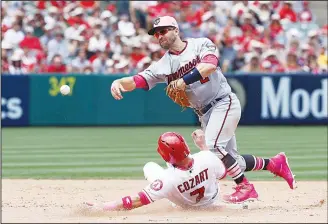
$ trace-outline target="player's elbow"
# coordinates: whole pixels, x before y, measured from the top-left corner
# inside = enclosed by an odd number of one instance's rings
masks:
[[[206,66],[207,69],[210,74],[214,72],[215,72],[215,71],[217,68],[217,66],[213,64],[209,63],[207,63]]]
[[[197,68],[202,76],[204,78],[208,77],[210,74],[214,73],[217,68],[218,67],[213,64],[209,63],[200,63],[202,64],[198,67],[200,68]]]

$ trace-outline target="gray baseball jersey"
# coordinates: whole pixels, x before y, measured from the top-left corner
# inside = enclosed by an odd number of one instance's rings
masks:
[[[143,76],[147,82],[150,90],[158,83],[169,83],[172,81],[180,78],[189,72],[207,55],[215,55],[217,58],[219,53],[217,48],[212,41],[207,38],[190,38],[186,40],[187,45],[185,49],[177,55],[175,54],[171,54],[168,50],[165,54],[159,61],[153,63],[145,70],[139,73],[139,74]],[[231,89],[219,67],[217,67],[216,71],[207,78],[198,81],[187,86],[186,93],[189,99],[192,108],[200,109],[208,104],[213,100],[217,98],[226,96],[231,93]]]

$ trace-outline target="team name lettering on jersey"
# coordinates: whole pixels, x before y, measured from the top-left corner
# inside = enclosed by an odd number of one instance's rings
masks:
[[[168,83],[181,77],[192,70],[197,64],[201,62],[200,58],[198,55],[196,58],[191,61],[187,63],[183,66],[179,68],[176,72],[169,75],[168,74],[167,80],[168,78]]]
[[[206,169],[202,171],[194,177],[188,180],[189,181],[182,182],[184,183],[177,186],[179,187],[177,187],[180,193],[184,193],[184,192],[194,188],[195,187],[206,180],[208,180],[208,172],[207,174],[208,168],[206,168]]]

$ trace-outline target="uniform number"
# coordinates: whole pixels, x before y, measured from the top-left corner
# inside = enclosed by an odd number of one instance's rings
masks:
[[[203,84],[209,81],[209,77],[205,77],[207,78],[203,78],[200,80],[201,84]]]
[[[205,187],[204,186],[195,190],[190,193],[190,196],[198,195],[196,199],[196,203],[198,203],[204,196],[205,191]]]

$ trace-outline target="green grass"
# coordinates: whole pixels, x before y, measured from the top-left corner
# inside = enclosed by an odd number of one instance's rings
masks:
[[[128,178],[138,179],[143,177],[142,169],[144,164],[149,161],[154,161],[164,166],[164,163],[156,152],[156,143],[160,134],[167,131],[175,131],[184,135],[193,153],[199,151],[194,145],[190,136],[191,132],[196,128],[192,127],[90,127],[68,128],[49,127],[45,128],[37,127],[33,128],[2,128],[2,178]],[[281,151],[286,152],[291,167],[298,180],[327,180],[327,127],[305,127],[283,126],[260,127],[240,126],[236,132],[238,147],[241,154],[251,154],[268,158]],[[266,171],[246,172],[247,177],[253,180],[273,180],[272,174]]]

